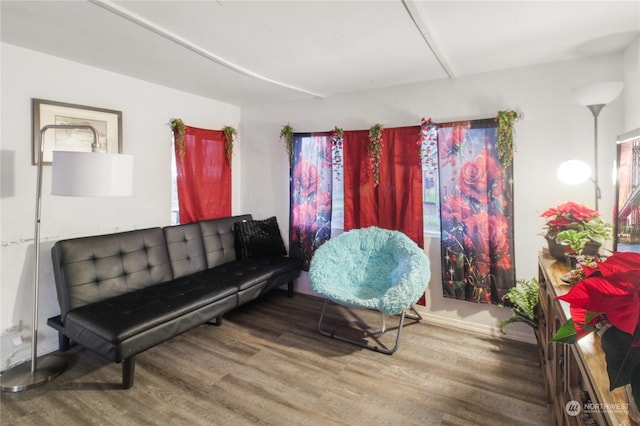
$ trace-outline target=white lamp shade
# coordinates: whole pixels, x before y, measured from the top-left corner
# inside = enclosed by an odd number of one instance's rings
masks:
[[[591,176],[592,171],[589,165],[582,161],[578,160],[568,160],[562,163],[561,163],[557,170],[557,175],[560,181],[569,185],[574,185],[586,182]]]
[[[614,81],[583,85],[572,89],[572,94],[575,100],[581,105],[587,106],[594,105],[606,105],[618,97],[622,91],[624,84],[624,82]]]
[[[54,151],[52,161],[52,194],[66,196],[91,197],[126,196],[132,193],[133,158],[131,155],[64,151]]]

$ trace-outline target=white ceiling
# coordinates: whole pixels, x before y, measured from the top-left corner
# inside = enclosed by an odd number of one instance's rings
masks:
[[[458,78],[466,75],[621,51],[640,35],[640,1],[426,1],[404,0],[306,1],[234,0],[184,1],[114,1],[110,0],[42,1],[21,1],[1,0],[1,41],[238,105],[314,97],[433,80]]]

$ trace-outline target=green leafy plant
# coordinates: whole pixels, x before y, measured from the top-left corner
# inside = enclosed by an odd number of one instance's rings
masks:
[[[519,116],[515,111],[509,110],[505,110],[503,111],[499,111],[495,120],[498,122],[498,139],[496,143],[498,154],[504,168],[509,167],[511,164],[513,159],[514,145],[514,124]]]
[[[285,146],[289,159],[290,167],[293,161],[293,143],[294,135],[293,128],[288,124],[283,125],[280,133],[280,140],[284,142]]]
[[[333,172],[335,175],[338,182],[342,173],[343,167],[343,161],[342,157],[344,136],[344,130],[334,125],[334,128],[331,139],[332,149],[332,162]]]
[[[224,149],[227,154],[227,159],[229,162],[229,167],[231,167],[231,157],[233,154],[233,144],[235,141],[238,134],[237,130],[230,126],[225,126],[221,129],[224,133]]]
[[[602,245],[612,237],[612,226],[600,218],[596,218],[589,221],[578,222],[574,224],[574,228],[561,231],[557,233],[556,238],[557,242],[561,244],[566,245],[572,250],[572,252],[579,255],[583,253],[587,244],[591,242]]]
[[[504,333],[503,327],[509,324],[519,322],[523,322],[534,328],[538,328],[538,319],[537,310],[539,299],[539,284],[536,278],[529,280],[516,280],[516,286],[509,289],[502,299],[504,303],[498,306],[509,307],[512,311],[514,316],[500,322],[500,328]]]
[[[380,124],[375,124],[370,128],[369,133],[369,143],[367,147],[372,165],[374,186],[378,186],[380,173],[379,164],[382,152],[383,144],[382,134],[383,130],[383,126]]]
[[[186,145],[184,141],[185,127],[186,127],[184,123],[181,119],[172,119],[170,124],[174,133],[174,138],[177,149],[178,149],[180,161],[182,161],[184,157],[186,150]]]
[[[552,242],[565,246],[564,254],[583,254],[585,247],[591,242],[602,245],[608,240],[612,238],[612,225],[605,222],[600,216],[599,212],[576,202],[567,202],[565,203],[548,209],[541,214],[541,217],[548,219],[544,226],[543,236],[550,241],[550,248]]]

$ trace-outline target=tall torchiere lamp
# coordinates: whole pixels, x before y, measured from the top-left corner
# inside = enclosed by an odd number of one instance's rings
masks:
[[[622,91],[623,87],[623,82],[612,81],[600,83],[585,85],[574,88],[572,91],[574,98],[578,103],[587,107],[591,111],[594,118],[594,158],[593,169],[591,178],[595,185],[595,210],[599,209],[599,201],[601,194],[598,177],[598,116],[603,108],[618,97]]]
[[[44,141],[45,132],[50,129],[83,130],[92,132],[93,136],[92,152],[53,151],[52,164],[52,195],[87,197],[122,196],[131,195],[132,189],[133,157],[129,155],[117,154],[99,153],[99,140],[97,131],[90,125],[48,125],[41,128],[37,167],[34,245],[35,256],[34,265],[32,333],[31,338],[31,359],[2,372],[0,379],[2,392],[18,392],[36,387],[52,380],[64,371],[66,363],[61,356],[49,356],[37,357],[38,324],[38,304],[40,280],[39,276],[40,262],[40,235]]]

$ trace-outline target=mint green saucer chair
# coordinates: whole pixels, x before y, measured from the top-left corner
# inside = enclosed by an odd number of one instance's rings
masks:
[[[318,331],[323,335],[389,355],[393,354],[398,348],[405,317],[418,321],[422,319],[413,307],[427,287],[430,277],[430,262],[423,249],[401,232],[373,227],[369,227],[350,231],[329,240],[317,249],[311,261],[309,275],[311,286],[314,291],[326,298],[318,324]],[[382,322],[381,330],[369,335],[375,340],[386,331],[385,316],[399,315],[400,319],[394,346],[389,348],[351,339],[325,331],[323,323],[329,302],[348,307],[375,310],[381,312]],[[408,309],[414,313],[409,315]]]

